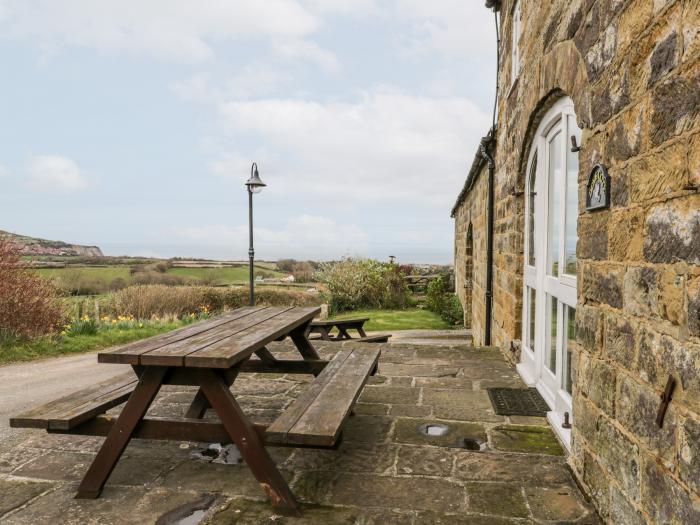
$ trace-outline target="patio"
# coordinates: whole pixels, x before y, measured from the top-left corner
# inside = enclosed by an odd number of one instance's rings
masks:
[[[495,416],[485,389],[494,386],[525,386],[496,350],[475,348],[444,334],[424,332],[396,337],[393,343],[383,344],[379,372],[364,389],[338,450],[274,448],[272,454],[297,497],[304,503],[304,516],[298,520],[274,515],[245,464],[231,464],[215,451],[202,454],[200,444],[136,440],[130,444],[98,500],[73,500],[76,487],[103,438],[54,435],[32,430],[16,431],[0,444],[0,522],[11,524],[40,523],[163,524],[222,523],[415,524],[599,523],[597,516],[581,495],[568,470],[562,450],[543,418]],[[256,421],[269,422],[297,395],[310,376],[260,375],[244,376],[233,385],[244,408]],[[157,399],[151,415],[182,415],[192,395],[188,387],[166,386]],[[314,343],[325,358],[349,343]],[[443,436],[427,435],[421,430],[438,422],[449,427]],[[294,353],[286,342],[269,346],[280,358]]]

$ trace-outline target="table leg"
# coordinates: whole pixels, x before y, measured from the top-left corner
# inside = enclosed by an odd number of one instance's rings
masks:
[[[357,328],[358,334],[359,332],[360,337],[367,337],[367,335],[362,325],[358,325]]]
[[[201,386],[197,392],[185,415],[186,418],[198,419],[202,419],[207,411],[211,406],[203,392]],[[225,376],[225,380],[229,387],[231,386],[238,374],[238,369],[233,369]]]
[[[243,458],[262,487],[263,491],[267,493],[276,512],[290,516],[300,516],[298,504],[286,481],[281,474],[267,452],[262,440],[239,406],[221,374],[209,369],[200,369],[197,373],[202,390],[219,417],[223,425],[240,452]]]
[[[104,485],[129,442],[135,428],[143,418],[158,392],[162,384],[167,368],[163,367],[146,367],[136,387],[132,393],[113,427],[109,432],[104,442],[85,475],[79,487],[75,497],[79,499],[94,499],[99,497]]]
[[[294,344],[301,354],[306,359],[313,359],[317,360],[321,358],[305,334],[306,326],[291,332],[290,336]],[[325,332],[325,336],[327,337],[327,332]]]
[[[338,339],[352,339],[352,337],[348,332],[346,328],[344,327],[338,326],[339,334]]]

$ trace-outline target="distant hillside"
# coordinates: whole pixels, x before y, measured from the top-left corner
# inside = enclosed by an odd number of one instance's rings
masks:
[[[55,241],[14,234],[0,230],[0,236],[8,236],[11,242],[19,247],[21,254],[27,256],[72,256],[95,257],[101,257],[104,255],[98,246],[86,246],[69,244],[61,241]]]

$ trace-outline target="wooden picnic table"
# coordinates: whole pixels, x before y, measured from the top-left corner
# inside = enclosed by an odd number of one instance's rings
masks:
[[[369,319],[369,317],[361,317],[363,318],[345,319],[315,320],[310,323],[307,332],[307,337],[318,333],[318,337],[310,337],[311,340],[339,341],[351,339],[357,342],[386,342],[391,335],[385,334],[381,334],[370,336],[367,335],[364,329],[364,325]],[[359,334],[359,338],[353,338],[348,330],[355,330]],[[338,335],[331,335],[332,329],[338,329]]]
[[[98,362],[131,364],[133,372],[99,384],[33,409],[10,420],[11,426],[41,428],[53,433],[107,436],[78,488],[77,498],[97,498],[131,438],[234,443],[278,513],[299,516],[299,507],[288,485],[265,449],[265,445],[331,448],[338,442],[341,429],[369,375],[376,371],[380,350],[343,348],[329,361],[322,360],[307,337],[309,324],[320,308],[247,307],[164,334],[98,353]],[[291,405],[269,426],[253,423],[241,409],[230,389],[239,373],[307,373],[317,376]],[[163,384],[191,385],[199,388],[183,418],[144,417]],[[303,359],[277,359],[266,347],[268,343],[290,337]],[[127,401],[118,417],[104,416],[104,412]],[[201,419],[208,408],[214,408],[220,421]]]

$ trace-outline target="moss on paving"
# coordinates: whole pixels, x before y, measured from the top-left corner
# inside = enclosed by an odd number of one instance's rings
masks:
[[[564,451],[552,430],[547,427],[533,426],[502,425],[493,429],[491,433],[492,438],[495,448],[503,451],[558,455],[564,455]]]

